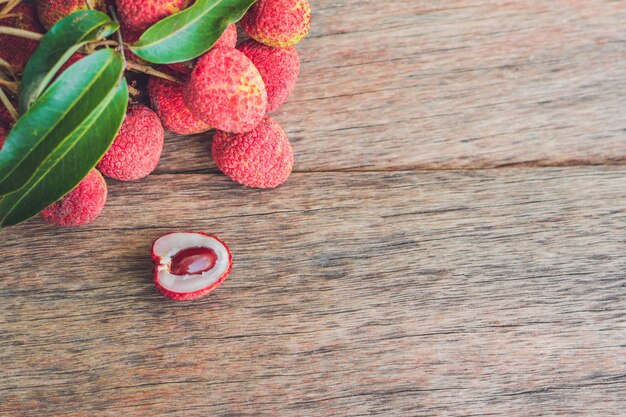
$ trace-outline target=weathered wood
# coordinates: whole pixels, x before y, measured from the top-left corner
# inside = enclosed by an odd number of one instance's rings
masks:
[[[141,416],[272,415],[297,416],[379,415],[383,416],[514,415],[622,416],[626,406],[626,272],[626,197],[624,190],[625,168],[592,168],[580,169],[520,169],[454,172],[334,173],[295,174],[283,188],[266,192],[235,187],[221,175],[157,175],[135,184],[111,183],[109,204],[95,224],[74,230],[56,229],[37,221],[1,232],[0,308],[0,415],[7,416]],[[150,240],[173,229],[205,230],[219,234],[232,246],[236,266],[224,286],[210,296],[193,303],[175,303],[162,298],[151,285]]]
[[[296,169],[302,171],[361,169],[470,168],[515,165],[567,165],[624,163],[626,159],[626,5],[624,1],[572,0],[502,1],[406,1],[346,0],[342,1],[315,1],[313,33],[298,46],[302,60],[301,76],[292,98],[275,116],[291,137],[296,151]],[[202,139],[170,139],[160,172],[206,171],[212,167],[207,136]]]

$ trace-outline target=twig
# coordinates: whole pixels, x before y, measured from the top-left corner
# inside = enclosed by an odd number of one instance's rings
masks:
[[[146,66],[129,61],[128,60],[125,67],[129,70],[143,73],[160,78],[174,82],[180,84],[184,83],[180,80],[167,74],[148,66]]]
[[[4,91],[0,87],[0,101],[3,104],[10,114],[14,121],[17,121],[19,116],[16,110],[9,99],[6,95]]]
[[[134,97],[138,96],[142,93],[139,90],[134,87],[130,85],[127,85],[129,93]]]
[[[7,14],[17,6],[22,1],[20,0],[9,0],[7,3],[7,4],[0,12],[1,15],[5,15]]]
[[[1,58],[0,59],[0,67],[1,67],[7,70],[12,78],[15,78],[15,72],[12,65],[8,62]]]
[[[34,40],[39,41],[45,35],[38,33],[29,31],[10,27],[4,26],[0,26],[0,34],[5,34]]]
[[[18,81],[8,81],[0,78],[0,84],[1,86],[5,86],[8,90],[15,94],[17,94],[19,90],[20,84]]]

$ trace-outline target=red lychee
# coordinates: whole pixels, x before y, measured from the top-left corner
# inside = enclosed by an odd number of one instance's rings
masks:
[[[0,126],[0,150],[1,150],[8,136],[8,131],[4,129],[4,128]]]
[[[311,24],[311,8],[308,0],[258,0],[250,9],[241,21],[242,26],[249,36],[260,42],[270,46],[281,48],[287,47],[297,43],[308,34]]]
[[[169,233],[155,240],[152,247],[152,257],[155,263],[154,284],[165,297],[180,301],[197,299],[209,293],[222,284],[229,274],[232,268],[232,257],[228,247],[225,243],[216,237],[200,232],[185,232],[183,233]]]
[[[146,106],[138,105],[129,108],[125,119],[111,147],[104,156],[98,165],[99,170],[108,177],[123,181],[132,181],[147,177],[156,167],[160,159],[164,140],[164,131],[157,114]]]
[[[234,134],[217,131],[213,139],[212,150],[213,158],[220,170],[236,182],[247,186],[261,188],[273,188],[285,182],[292,170],[294,162],[293,151],[286,134],[282,128],[274,121],[270,117],[266,117],[254,130],[243,134]]]
[[[106,203],[107,197],[107,187],[103,177],[98,171],[94,169],[80,182],[78,186],[62,199],[42,211],[41,215],[46,222],[61,226],[77,226],[89,223],[96,219],[100,214]]]
[[[79,10],[87,10],[89,7],[87,0],[37,0],[36,4],[38,17],[41,23],[48,30],[63,18]],[[106,10],[106,5],[104,0],[92,0],[92,5],[95,10],[104,11]]]
[[[116,0],[117,8],[122,22],[130,30],[138,32],[142,32],[152,25],[163,19],[188,7],[191,2],[190,0]]]
[[[235,49],[225,48],[214,48],[200,58],[183,90],[183,97],[187,105],[194,115],[208,124],[218,129],[229,132],[240,133],[252,130],[262,119],[266,113],[267,103],[267,94],[261,75],[252,62],[242,53]]]
[[[155,77],[150,77],[148,84],[148,92],[153,108],[159,117],[165,129],[178,134],[185,135],[190,135],[204,132],[210,130],[211,126],[205,123],[193,115],[184,102],[182,95],[182,85],[178,83]]]
[[[225,31],[212,47],[213,48],[225,47],[228,48],[235,48],[237,41],[237,29],[235,24],[231,24],[227,26]],[[195,63],[192,59],[191,61],[180,62],[178,63],[166,64],[165,67],[176,72],[177,73],[187,75],[191,73],[193,69]]]
[[[262,77],[265,84],[268,98],[268,106],[267,111],[272,112],[281,106],[286,100],[294,89],[298,77],[299,67],[299,57],[296,48],[292,46],[285,48],[275,48],[259,43],[251,39],[238,46],[237,49],[244,53],[255,65]]]
[[[39,42],[21,37],[1,34],[0,37],[0,57],[11,65],[14,71],[18,73],[22,72],[26,64],[38,47]],[[10,17],[0,19],[0,26],[6,26],[37,33],[44,33],[44,29],[40,26],[35,9],[32,5],[22,2],[11,10]]]

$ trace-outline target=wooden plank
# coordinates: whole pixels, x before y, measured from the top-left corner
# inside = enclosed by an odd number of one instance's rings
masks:
[[[53,228],[37,221],[1,232],[3,266],[0,272],[0,359],[4,365],[0,382],[0,416],[64,415],[144,416],[375,415],[387,416],[511,415],[621,416],[626,408],[626,256],[626,196],[624,192],[625,168],[594,168],[578,169],[522,169],[452,172],[342,173],[296,174],[283,188],[265,192],[235,187],[220,175],[158,175],[134,184],[111,183],[110,202],[101,218],[90,226],[73,230]],[[236,267],[224,286],[208,297],[193,303],[175,303],[161,297],[152,286],[149,252],[151,239],[175,229],[205,230],[219,234],[232,246]]]
[[[313,33],[298,46],[302,60],[301,78],[291,99],[276,116],[294,143],[297,171],[384,169],[413,169],[470,168],[515,165],[554,165],[623,164],[626,160],[626,24],[626,2],[593,0],[481,1],[407,1],[349,0],[341,1],[315,1]],[[163,173],[205,171],[212,168],[208,135],[197,138],[170,138],[159,171]]]

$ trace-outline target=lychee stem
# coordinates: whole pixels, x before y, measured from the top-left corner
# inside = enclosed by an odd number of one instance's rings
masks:
[[[20,0],[9,0],[7,5],[0,11],[0,15],[5,15],[7,14],[18,5],[22,1]]]
[[[18,120],[18,114],[16,110],[3,90],[0,87],[0,101],[5,107],[8,111],[13,119],[16,121]]]
[[[20,37],[33,40],[39,41],[45,35],[38,33],[29,31],[5,26],[0,26],[0,34],[4,34],[9,35]]]
[[[0,66],[8,71],[10,76],[14,78],[15,78],[14,70],[11,64],[3,59],[1,57],[0,59]]]
[[[138,96],[142,93],[139,90],[134,87],[130,85],[128,85],[128,90],[131,96],[132,95],[134,97]]]
[[[20,83],[16,81],[10,81],[0,78],[0,86],[4,86],[12,92],[12,93],[17,94],[19,90]]]
[[[182,84],[184,83],[180,80],[167,74],[157,70],[151,67],[143,65],[128,61],[126,65],[127,69],[143,73],[160,78],[177,83]]]

